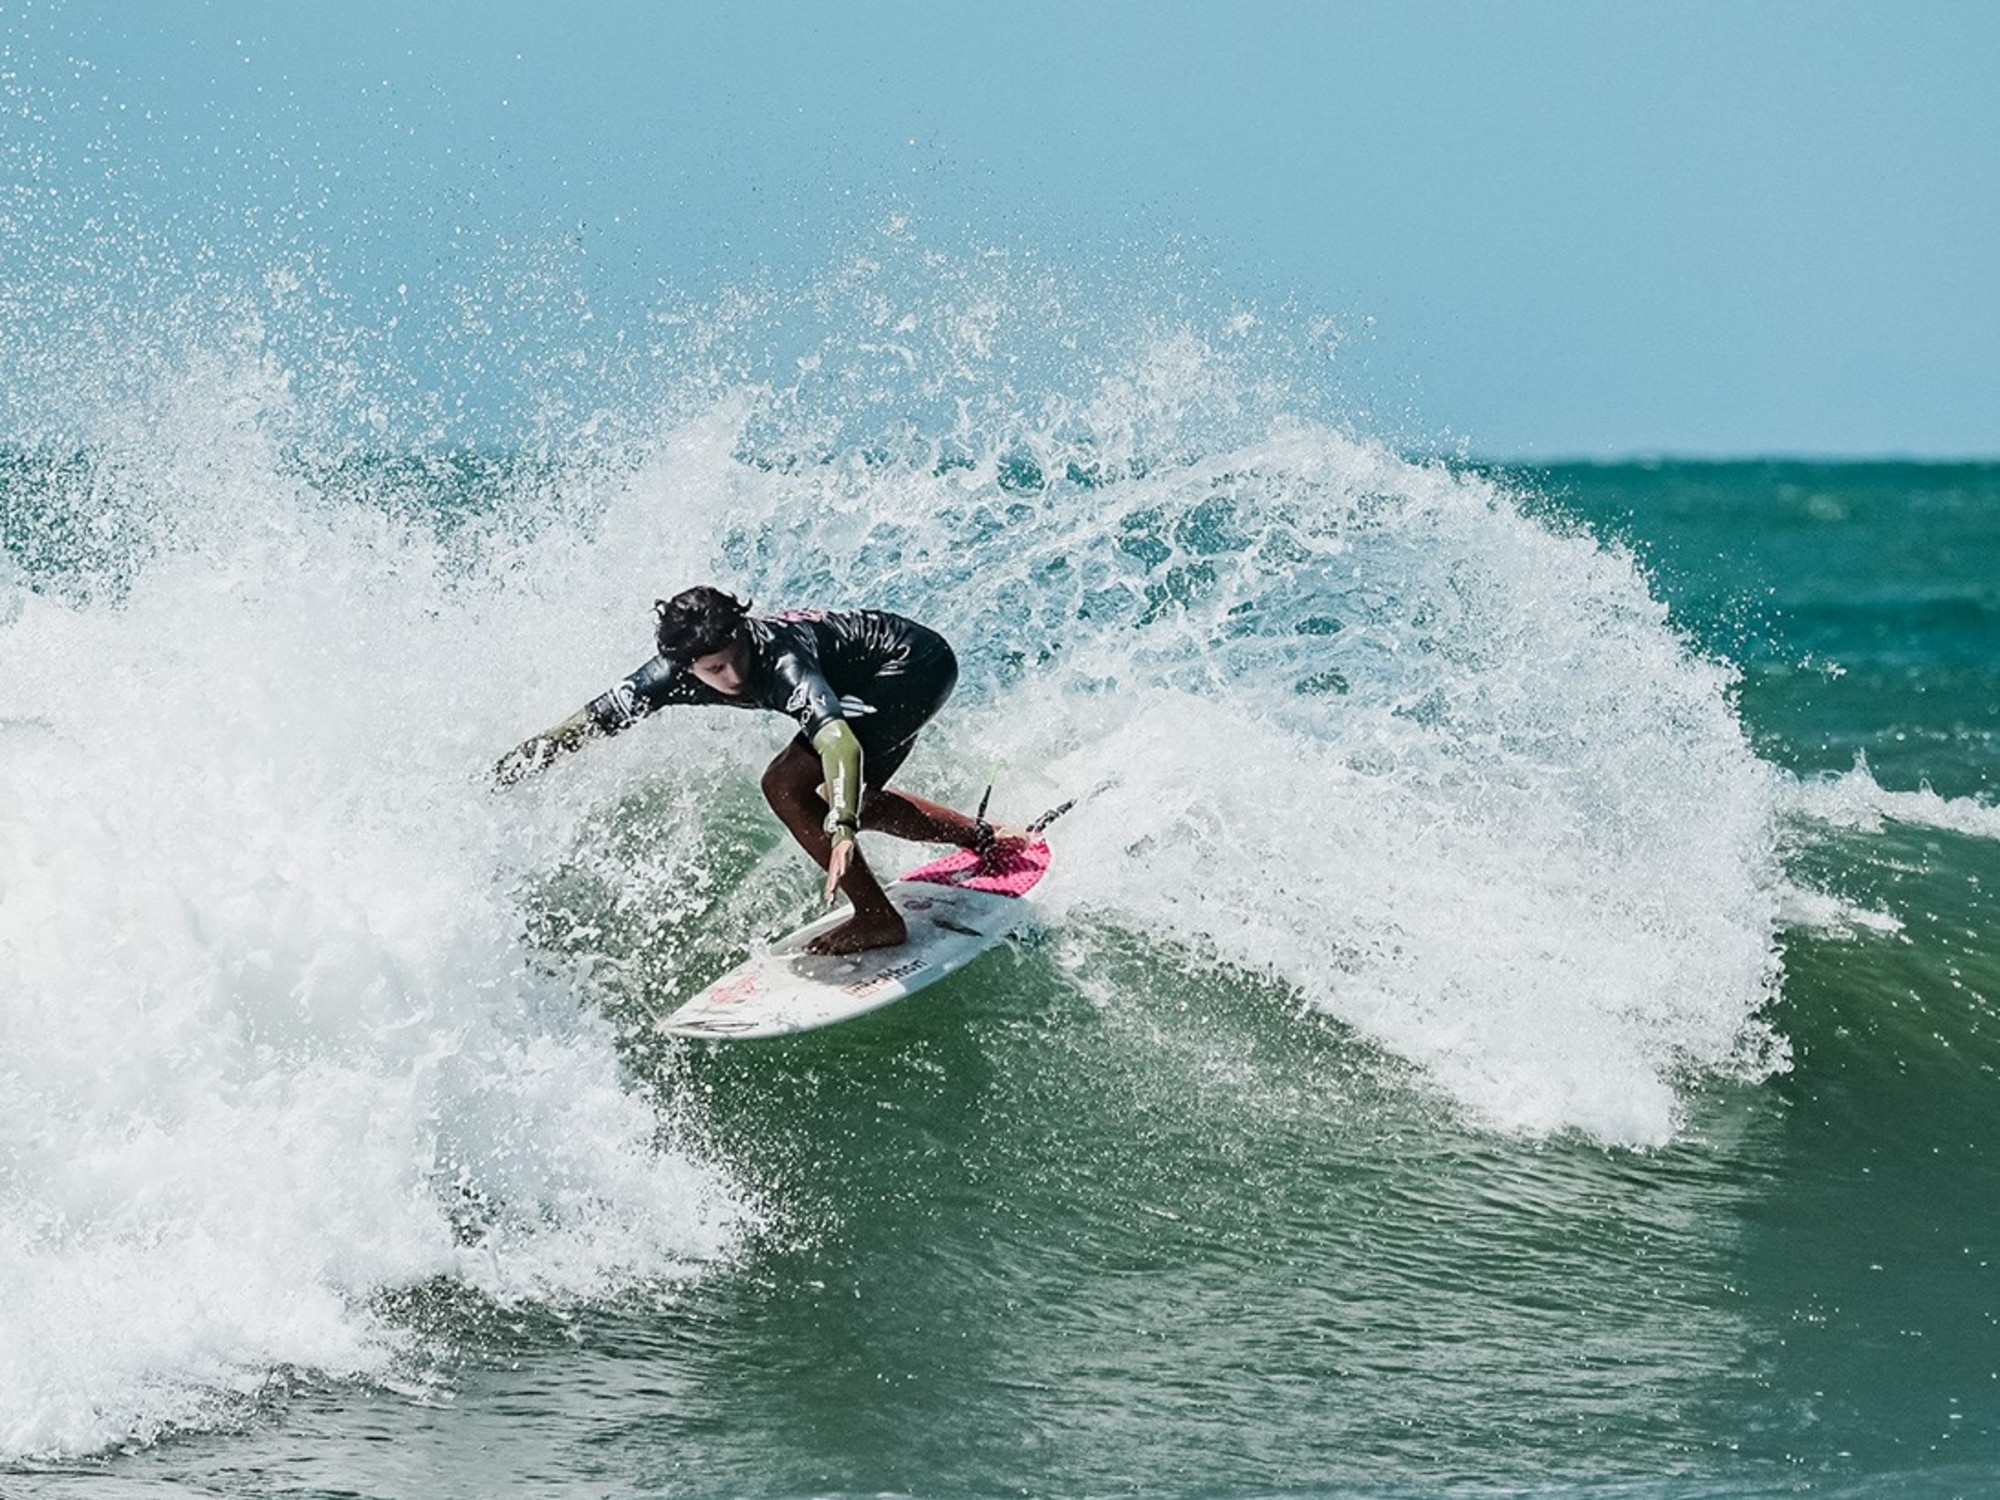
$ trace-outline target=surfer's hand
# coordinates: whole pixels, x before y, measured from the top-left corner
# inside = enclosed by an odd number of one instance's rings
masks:
[[[552,749],[546,736],[536,736],[509,752],[496,763],[492,772],[492,778],[497,788],[510,787],[532,772],[540,770],[553,756]]]
[[[530,746],[525,745],[510,751],[495,764],[491,772],[494,785],[499,788],[510,787],[519,781],[534,768],[534,762],[529,752]]]
[[[511,786],[530,773],[541,771],[562,755],[578,750],[587,742],[611,732],[599,727],[587,705],[553,728],[529,739],[501,759],[493,768],[493,779],[497,787]]]
[[[824,895],[825,905],[829,908],[833,905],[840,883],[848,872],[856,846],[852,835],[837,837],[833,845],[827,868]]]
[[[1015,850],[1026,847],[1033,841],[1031,835],[1024,830],[1006,824],[994,823],[991,826],[993,836],[991,848],[998,850]]]

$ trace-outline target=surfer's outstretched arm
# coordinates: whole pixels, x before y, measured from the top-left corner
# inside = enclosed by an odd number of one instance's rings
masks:
[[[590,740],[604,737],[608,733],[588,705],[554,727],[525,741],[497,762],[492,773],[495,784],[501,787],[511,786],[530,773],[539,771],[561,756],[576,751]]]
[[[506,787],[595,739],[616,735],[660,708],[673,704],[702,701],[700,682],[677,665],[655,655],[619,683],[552,728],[524,742],[495,765],[492,776],[496,785]]]

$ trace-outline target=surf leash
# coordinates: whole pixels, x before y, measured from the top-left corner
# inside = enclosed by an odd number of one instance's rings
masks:
[[[1060,817],[1077,805],[1079,799],[1071,798],[1044,812],[1026,827],[1025,831],[1031,836],[1038,836]]]
[[[1088,791],[1066,800],[1045,812],[1027,826],[1026,832],[1032,835],[1039,835],[1050,825],[1069,811],[1083,803],[1094,799],[1106,791],[1122,783],[1123,776],[1112,775]]]
[[[1032,838],[1040,836],[1048,827],[1081,802],[1090,799],[1117,783],[1120,778],[1112,777],[1089,792],[1066,800],[1042,813],[1023,830]],[[974,821],[978,828],[987,832],[990,848],[991,832],[985,816],[1000,766],[996,765],[974,814]],[[983,854],[984,850],[975,846],[976,851]]]

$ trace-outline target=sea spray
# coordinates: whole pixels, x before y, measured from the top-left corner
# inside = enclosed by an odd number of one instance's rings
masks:
[[[376,453],[365,436],[380,393],[359,385],[322,410],[256,318],[172,322],[138,383],[102,381],[22,438],[5,523],[18,574],[0,647],[0,978],[9,1285],[0,1432],[9,1452],[76,1452],[233,1411],[278,1367],[381,1376],[414,1338],[378,1294],[445,1276],[502,1299],[595,1296],[672,1279],[727,1254],[759,1212],[752,1190],[693,1149],[676,1128],[677,1056],[620,1042],[763,931],[805,914],[813,882],[756,804],[756,771],[788,734],[782,719],[670,712],[502,796],[486,768],[644,658],[653,598],[706,579],[780,606],[893,607],[944,628],[961,651],[962,687],[903,774],[910,787],[970,803],[996,759],[1008,817],[1075,794],[1047,899],[1079,992],[1173,1022],[1172,984],[1107,985],[1101,950],[1139,951],[1162,977],[1195,962],[1245,976],[1242,1005],[1308,1007],[1355,1031],[1477,1127],[1647,1145],[1672,1137],[1690,1084],[1783,1066],[1763,1009],[1777,986],[1773,776],[1743,742],[1727,669],[1688,647],[1626,552],[1525,517],[1504,488],[1342,431],[1245,320],[1062,318],[1046,276],[846,265],[805,296],[679,317],[674,376],[526,451]],[[788,367],[767,323],[825,310]]]
[[[107,578],[45,577],[0,640],[0,1138],[6,1142],[0,1216],[0,1452],[80,1452],[229,1412],[278,1367],[382,1376],[410,1340],[376,1294],[446,1276],[500,1299],[588,1297],[677,1277],[727,1250],[749,1211],[743,1193],[684,1147],[624,1078],[609,1029],[581,999],[577,975],[548,968],[524,945],[514,883],[561,845],[560,818],[538,826],[495,798],[479,772],[516,726],[517,697],[492,669],[489,635],[430,533],[325,497],[283,460],[258,409],[275,395],[255,369],[190,372],[172,441],[134,447],[111,435],[93,444],[102,517],[142,540]]]
[[[1914,790],[1892,790],[1881,786],[1862,755],[1851,770],[1836,776],[1799,779],[1789,786],[1782,806],[1789,819],[1801,827],[1820,827],[1872,833],[1880,831],[1889,822],[1959,834],[1969,839],[2000,840],[2000,807],[1978,798],[1942,796],[1926,784]]]
[[[1181,460],[1169,435],[1162,455],[1097,464],[1087,447],[1021,466],[1026,439],[963,467],[843,462],[719,467],[671,486],[718,549],[707,570],[772,602],[879,603],[948,625],[967,664],[960,702],[937,736],[940,762],[962,795],[987,757],[1024,768],[1018,796],[1100,791],[1066,821],[1051,902],[1065,920],[1103,922],[1288,981],[1300,997],[1420,1064],[1475,1120],[1536,1133],[1575,1128],[1617,1143],[1660,1143],[1674,1132],[1681,1084],[1709,1072],[1756,1077],[1783,1062],[1783,1045],[1758,1014],[1778,983],[1774,776],[1751,752],[1731,709],[1731,673],[1687,648],[1627,553],[1523,517],[1509,495],[1485,480],[1406,460],[1313,423],[1278,422],[1263,439]],[[613,531],[661,496],[647,483],[611,504]],[[1171,384],[1146,362],[1119,393]],[[1163,353],[1168,369],[1187,369],[1184,339]]]

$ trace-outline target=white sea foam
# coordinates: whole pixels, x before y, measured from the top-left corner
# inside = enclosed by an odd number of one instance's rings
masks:
[[[1815,934],[1827,938],[1850,939],[1864,932],[1880,935],[1892,935],[1903,931],[1904,923],[1891,912],[1868,906],[1793,882],[1783,890],[1779,917],[1786,928]]]
[[[478,773],[523,731],[521,673],[495,655],[535,628],[527,603],[466,594],[428,535],[315,494],[290,474],[262,413],[287,399],[257,365],[195,368],[158,398],[172,418],[146,443],[99,435],[101,531],[125,530],[145,556],[82,600],[15,594],[0,640],[0,1348],[0,1455],[79,1452],[212,1417],[280,1366],[380,1375],[407,1340],[376,1300],[381,1290],[451,1276],[499,1298],[584,1296],[676,1275],[725,1251],[749,1209],[738,1189],[680,1146],[622,1077],[610,1034],[565,976],[524,948],[514,884],[557,856],[572,832],[558,803],[494,798]]]
[[[1111,783],[1063,829],[1071,878],[1057,887],[1072,914],[1096,913],[1288,980],[1302,997],[1421,1066],[1475,1120],[1516,1131],[1581,1130],[1613,1143],[1661,1143],[1677,1127],[1680,1084],[1695,1073],[1763,1071],[1783,1063],[1783,1045],[1758,1016],[1777,983],[1770,773],[1750,754],[1728,704],[1726,672],[1687,653],[1627,557],[1526,521],[1487,486],[1306,429],[1156,483],[1147,501],[1186,516],[1226,488],[1250,516],[1250,535],[1184,609],[1096,634],[1077,647],[1062,696],[1025,690],[1012,737],[1024,759],[1039,732],[1069,747],[1051,769],[1071,789]]]
[[[1943,797],[1927,786],[1910,792],[1885,789],[1876,781],[1864,757],[1858,757],[1854,766],[1842,775],[1783,779],[1777,806],[1783,844],[1808,847],[1830,836],[1881,835],[1891,824],[1984,839],[2000,839],[2000,809],[1975,799]],[[1793,878],[1782,887],[1782,920],[1785,927],[1834,939],[1853,939],[1863,934],[1890,935],[1902,932],[1905,924],[1893,913],[1825,891]]]
[[[1626,554],[1530,520],[1490,484],[1285,415],[1285,392],[1247,355],[1183,328],[1147,329],[1033,399],[1020,394],[1008,289],[966,282],[908,311],[859,272],[867,330],[832,330],[786,389],[701,376],[646,443],[640,413],[615,412],[570,468],[523,470],[498,519],[438,528],[347,497],[289,454],[318,421],[243,323],[214,352],[165,357],[67,426],[92,458],[87,530],[62,585],[0,604],[0,1238],[0,1453],[72,1452],[206,1418],[280,1366],[380,1374],[404,1340],[377,1293],[443,1275],[504,1298],[593,1295],[721,1255],[753,1208],[741,1188],[681,1147],[622,1077],[588,964],[532,949],[521,898],[614,810],[696,757],[750,786],[783,721],[672,713],[505,798],[484,789],[484,767],[641,660],[654,596],[708,578],[775,606],[880,604],[935,622],[961,647],[961,695],[910,764],[912,786],[966,796],[999,758],[1007,800],[1094,792],[1062,825],[1051,915],[1139,934],[1170,972],[1190,956],[1255,970],[1414,1065],[1477,1125],[1646,1145],[1672,1136],[1688,1079],[1783,1066],[1783,1046],[1760,1015],[1777,982],[1776,780],[1744,744],[1723,669],[1689,652]],[[655,869],[599,861],[622,906],[716,880],[692,851]],[[703,847],[699,799],[652,799],[669,850]],[[957,414],[930,432],[899,422],[904,401]],[[880,328],[904,351],[884,373]]]
[[[1859,760],[1851,770],[1836,777],[1804,779],[1793,783],[1784,797],[1783,811],[1791,818],[1838,829],[1874,833],[1890,822],[1989,840],[2000,840],[2000,807],[1970,797],[1945,797],[1926,786],[1910,792],[1884,789],[1876,781],[1865,760]]]

